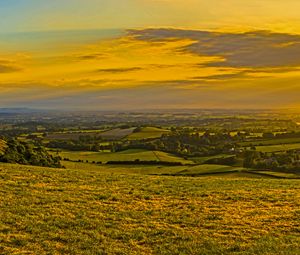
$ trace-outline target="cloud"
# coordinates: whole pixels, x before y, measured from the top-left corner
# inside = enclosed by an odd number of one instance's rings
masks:
[[[263,31],[258,31],[238,34],[223,32],[200,31],[176,29],[145,29],[143,30],[130,30],[127,35],[109,40],[97,41],[66,51],[42,51],[26,57],[12,54],[7,56],[7,60],[0,58],[0,73],[9,73],[1,75],[0,88],[0,105],[10,105],[17,104],[22,105],[55,108],[88,108],[99,107],[99,109],[133,109],[137,107],[154,108],[198,107],[259,108],[283,106],[300,100],[299,91],[300,72],[299,35],[279,34]],[[13,73],[21,69],[23,73]]]
[[[192,41],[190,44],[179,49],[181,52],[195,54],[201,56],[220,56],[220,60],[214,61],[206,64],[206,66],[215,67],[253,68],[267,68],[300,66],[300,35],[294,35],[282,33],[274,33],[267,31],[257,31],[242,33],[213,32],[207,31],[172,29],[145,29],[143,30],[128,30],[129,35],[138,40],[153,42],[167,42],[171,40],[177,40],[188,39]]]
[[[100,69],[96,70],[96,72],[101,73],[124,73],[137,71],[142,70],[144,69],[140,67],[130,67],[128,68],[114,68]]]
[[[246,71],[243,71],[235,73],[222,74],[218,74],[206,76],[197,76],[190,78],[194,80],[212,81],[221,80],[221,81],[225,80],[242,79],[253,79]]]
[[[91,54],[81,55],[77,57],[80,60],[93,60],[102,59],[106,56],[104,54],[98,53],[94,53],[96,54]]]
[[[20,67],[14,65],[8,61],[4,60],[0,60],[0,73],[9,73],[14,72],[22,70],[21,69]]]

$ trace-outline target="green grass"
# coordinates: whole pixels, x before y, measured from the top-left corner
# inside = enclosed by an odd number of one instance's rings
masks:
[[[233,167],[221,165],[210,165],[186,166],[171,166],[143,165],[132,165],[128,166],[112,165],[100,165],[88,163],[72,162],[67,161],[63,161],[63,166],[68,169],[79,170],[84,170],[88,171],[93,170],[104,173],[116,174],[114,173],[123,174],[129,174],[152,175],[159,175],[182,176],[212,176],[216,175],[221,176],[223,178],[242,177],[261,178],[280,178],[293,179],[300,178],[300,175],[289,173],[257,170],[253,170],[245,169],[241,167]]]
[[[191,160],[196,163],[198,164],[202,164],[209,160],[213,159],[226,158],[234,156],[231,154],[232,155],[224,154],[220,154],[215,156],[199,157],[193,157],[188,159]]]
[[[55,133],[51,133],[46,136],[45,140],[78,140],[81,136],[85,136],[90,135],[88,136],[102,137],[103,139],[110,140],[116,140],[121,139],[131,134],[135,128],[122,129],[120,128],[113,128],[115,129],[107,130],[100,130],[102,129],[96,130],[89,130],[69,131],[59,132]]]
[[[155,176],[107,172],[103,169],[52,169],[24,166],[0,164],[0,254],[6,255],[23,254],[74,254],[79,255],[120,254],[161,255],[165,254],[242,255],[277,255],[300,254],[300,196],[298,180],[259,179],[239,178],[228,179],[212,177],[193,178],[189,177]]]
[[[300,138],[289,138],[277,139],[273,138],[275,139],[262,140],[258,141],[252,141],[242,142],[238,144],[245,147],[248,146],[261,146],[274,145],[291,144],[300,143]]]
[[[279,172],[271,171],[253,171],[256,173],[262,174],[267,176],[280,178],[288,178],[292,179],[295,178],[299,178],[300,180],[300,175],[298,174],[299,175],[292,173]]]
[[[92,131],[82,130],[80,131],[68,131],[53,133],[48,134],[45,138],[44,140],[80,140],[78,139],[82,136],[86,136],[88,135],[94,137],[99,137],[105,131],[101,130],[94,130]]]
[[[71,160],[82,160],[86,161],[87,160],[90,162],[94,161],[99,162],[99,161],[104,163],[108,161],[133,161],[137,159],[144,161],[162,161],[173,162],[192,163],[192,162],[168,153],[158,151],[138,150],[127,150],[120,152],[90,152],[82,151],[84,152],[64,151],[60,152],[60,156],[63,158],[67,158]]]
[[[164,134],[166,134],[170,132],[169,130],[153,127],[143,127],[145,128],[141,128],[141,129],[139,132],[133,133],[126,137],[127,139],[132,140],[147,139],[154,138],[158,138],[162,136]]]
[[[244,168],[240,167],[235,167],[220,165],[210,165],[203,164],[205,165],[200,165],[189,167],[182,171],[177,174],[182,175],[206,175],[220,173],[225,173],[240,172],[244,170]]]
[[[119,140],[124,138],[132,134],[135,129],[134,126],[133,128],[129,128],[125,129],[117,128],[101,133],[100,135],[103,139],[110,140]]]
[[[132,165],[128,166],[116,165],[100,165],[88,163],[71,162],[67,161],[63,161],[62,163],[67,169],[82,170],[88,170],[86,171],[94,170],[100,172],[114,174],[116,173],[121,174],[140,174],[144,175],[165,174],[175,174],[187,168],[185,167],[187,166],[169,166],[147,165]]]

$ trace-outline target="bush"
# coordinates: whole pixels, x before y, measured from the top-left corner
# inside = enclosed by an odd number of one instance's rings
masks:
[[[18,141],[14,139],[7,140],[7,148],[2,156],[0,156],[0,162],[11,163],[15,163],[22,164],[39,166],[48,167],[62,167],[60,162],[61,158],[50,155],[44,147],[40,146],[37,147],[27,143]]]

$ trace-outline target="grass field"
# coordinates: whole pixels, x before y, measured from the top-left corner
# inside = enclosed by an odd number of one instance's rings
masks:
[[[300,143],[300,138],[284,138],[282,139],[273,139],[265,140],[255,141],[243,142],[239,143],[239,145],[244,146],[261,146],[274,145],[291,144]]]
[[[255,173],[261,174],[272,177],[283,178],[291,178],[289,179],[295,178],[299,179],[300,177],[300,175],[299,174],[289,173],[282,172],[268,171],[255,171]]]
[[[44,138],[47,140],[78,140],[80,136],[86,136],[88,135],[94,137],[92,136],[100,137],[107,140],[118,140],[123,138],[129,135],[133,132],[135,128],[122,129],[120,128],[114,128],[116,129],[106,130],[93,130],[73,131],[54,133],[49,134]]]
[[[101,137],[104,139],[109,140],[119,140],[124,138],[132,134],[135,129],[134,126],[133,128],[129,128],[125,129],[118,128],[114,129],[101,133]]]
[[[24,166],[0,164],[0,254],[6,255],[23,254],[74,254],[78,255],[117,254],[187,254],[220,255],[235,254],[250,255],[254,254],[273,255],[300,255],[300,193],[299,180],[287,180],[265,179],[204,177],[198,178],[114,173],[110,170],[106,173],[104,168],[82,169],[52,169]]]
[[[104,163],[108,161],[133,161],[137,159],[144,161],[162,161],[173,162],[192,163],[192,161],[186,160],[168,153],[158,151],[136,150],[128,150],[120,152],[90,152],[82,151],[84,152],[64,151],[60,152],[60,156],[63,158],[67,158],[71,160],[80,160],[92,162],[93,161],[98,162],[102,162]]]
[[[128,166],[116,165],[101,165],[86,163],[63,161],[63,167],[64,165],[67,169],[84,170],[89,171],[91,170],[105,173],[116,174],[130,174],[153,175],[159,175],[174,174],[174,175],[181,171],[185,170],[188,166],[170,166],[148,165],[132,165]]]
[[[226,158],[234,156],[231,154],[220,154],[215,156],[199,157],[192,157],[188,159],[191,160],[198,164],[202,164],[209,160],[213,159]]]
[[[296,179],[300,179],[300,175],[294,174],[293,173],[275,172],[267,170],[264,171],[260,170],[253,170],[247,169],[240,167],[231,167],[223,165],[209,165],[187,166],[169,166],[147,165],[130,165],[130,167],[126,166],[118,165],[101,165],[86,163],[64,161],[63,164],[67,169],[86,170],[94,170],[105,173],[132,174],[153,175],[157,175],[184,176],[202,176],[217,175],[223,178],[241,177],[262,178],[277,178]]]
[[[95,130],[91,132],[83,131],[70,131],[66,132],[54,133],[49,134],[44,138],[47,140],[78,140],[80,136],[84,136],[88,135],[94,137],[99,137],[103,131],[104,130],[100,130],[96,131]]]
[[[262,146],[257,146],[256,149],[257,151],[266,152],[277,152],[291,150],[300,149],[300,143],[297,143],[293,144],[284,144],[278,145]]]
[[[127,137],[126,138],[130,140],[148,139],[153,138],[158,138],[162,136],[164,134],[166,134],[170,132],[169,130],[153,127],[143,127],[145,128],[140,128],[142,129],[138,132],[135,132],[131,134]]]
[[[177,174],[182,175],[203,175],[219,173],[224,173],[239,172],[245,169],[241,167],[235,167],[220,165],[209,165],[203,164],[205,165],[200,165],[189,167],[182,171]]]

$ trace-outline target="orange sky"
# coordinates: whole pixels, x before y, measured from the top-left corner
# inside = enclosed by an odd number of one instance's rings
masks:
[[[0,27],[0,107],[15,106],[25,106],[43,108],[86,109],[134,109],[138,107],[153,108],[275,108],[298,107],[300,87],[300,25],[297,12],[300,6],[300,2],[293,0],[284,1],[264,0],[242,1],[230,0],[226,1],[214,0],[210,1],[192,0],[181,1],[155,0],[135,0],[113,1],[94,0],[84,1],[80,0],[42,1],[17,1],[12,0],[11,4],[0,3],[0,13],[10,14],[5,27]]]

